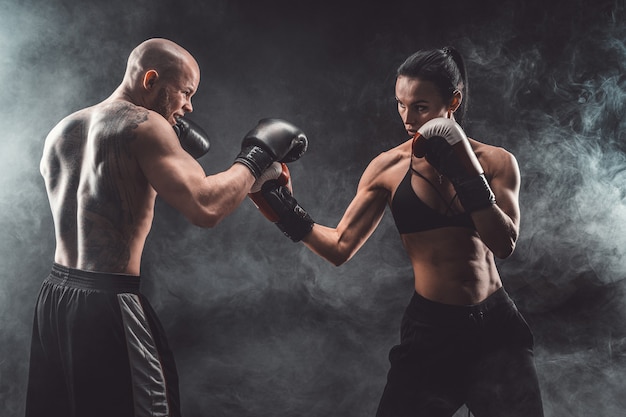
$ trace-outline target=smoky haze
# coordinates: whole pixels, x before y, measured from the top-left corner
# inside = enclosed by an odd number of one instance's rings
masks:
[[[335,226],[353,196],[360,176],[371,158],[406,139],[393,99],[394,71],[407,56],[421,48],[456,46],[467,60],[470,90],[467,132],[472,138],[509,149],[517,158],[522,173],[520,238],[514,255],[498,264],[505,286],[535,332],[537,364],[547,416],[618,416],[626,410],[626,297],[626,158],[625,154],[626,28],[623,0],[587,2],[580,0],[534,1],[454,0],[443,3],[412,1],[255,2],[241,0],[100,2],[0,0],[0,92],[2,136],[0,140],[0,225],[5,234],[0,244],[0,408],[6,417],[23,415],[32,315],[37,291],[51,264],[54,251],[52,220],[38,166],[45,134],[65,115],[106,98],[121,80],[128,52],[149,37],[168,37],[190,50],[200,63],[202,77],[191,117],[212,135],[211,151],[199,161],[209,175],[230,167],[243,136],[262,117],[282,117],[305,130],[311,142],[306,156],[290,165],[296,197],[318,223]],[[215,229],[205,230],[191,225],[173,209],[157,199],[156,216],[142,262],[143,288],[166,328],[179,367],[183,413],[187,416],[373,416],[386,379],[388,350],[399,340],[399,320],[412,292],[411,270],[389,213],[359,254],[337,269],[286,238],[247,201]]]

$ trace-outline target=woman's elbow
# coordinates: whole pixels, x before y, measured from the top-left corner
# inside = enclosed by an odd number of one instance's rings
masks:
[[[496,258],[501,259],[505,259],[512,255],[512,254],[514,250],[514,244],[513,246],[505,248],[499,248],[496,250],[492,250],[493,253]]]
[[[344,252],[333,246],[328,247],[328,246],[319,244],[319,241],[315,237],[314,233],[310,233],[301,240],[311,251],[330,263],[332,265],[337,267],[342,265],[347,262],[350,258],[350,254]]]
[[[515,249],[516,245],[516,239],[511,239],[507,241],[492,248],[490,248],[494,255],[496,257],[500,259],[505,259],[512,255]]]
[[[325,257],[326,259],[335,266],[338,267],[344,264],[352,258],[353,252],[346,250],[342,250],[341,248]]]
[[[327,259],[333,266],[338,267],[346,263],[349,259],[348,257],[342,256],[334,256],[336,257],[329,258]]]

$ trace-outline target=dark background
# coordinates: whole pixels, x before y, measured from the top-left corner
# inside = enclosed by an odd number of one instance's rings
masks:
[[[200,161],[209,175],[230,167],[243,136],[261,117],[284,117],[303,128],[311,141],[308,153],[290,166],[297,198],[318,223],[335,226],[353,196],[360,174],[372,158],[406,138],[393,99],[394,71],[416,49],[455,45],[465,56],[470,78],[469,136],[508,149],[517,156],[522,175],[520,240],[514,256],[498,263],[506,287],[535,331],[537,364],[548,416],[618,416],[626,409],[626,269],[626,164],[625,151],[626,29],[623,1],[542,1],[448,0],[444,2],[396,1],[226,1],[112,0],[104,2],[0,0],[0,145],[0,414],[10,417],[22,415],[33,308],[40,283],[50,269],[54,248],[52,222],[38,166],[45,134],[64,115],[106,98],[121,81],[127,56],[134,46],[150,37],[168,37],[196,55],[203,74],[192,117],[212,135],[212,151]],[[185,416],[373,416],[385,381],[388,349],[397,341],[400,317],[412,293],[411,269],[389,214],[357,256],[337,269],[286,238],[247,201],[230,217],[211,231],[194,227],[159,200],[153,230],[148,240],[142,266],[143,288],[166,326],[179,366]]]

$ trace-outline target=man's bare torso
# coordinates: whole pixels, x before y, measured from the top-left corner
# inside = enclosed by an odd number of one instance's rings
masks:
[[[138,274],[142,250],[152,222],[156,192],[147,181],[136,160],[137,147],[134,143],[137,136],[137,127],[148,120],[148,110],[123,101],[106,101],[95,106],[77,112],[67,117],[54,128],[47,137],[41,164],[41,172],[45,181],[56,230],[56,245],[55,262],[73,268],[95,271]]]

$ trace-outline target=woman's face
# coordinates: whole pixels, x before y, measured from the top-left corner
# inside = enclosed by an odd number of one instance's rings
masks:
[[[450,103],[445,102],[435,84],[429,81],[425,81],[418,78],[412,78],[404,76],[399,76],[396,81],[395,93],[398,111],[409,136],[413,137],[417,131],[425,122],[438,117],[445,117],[450,109]]]

